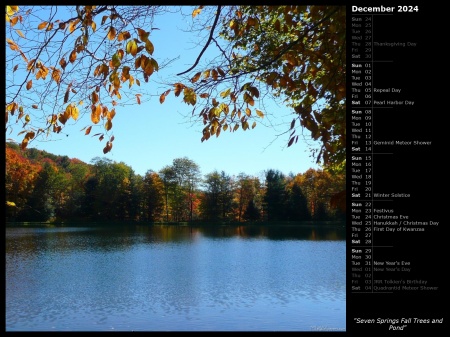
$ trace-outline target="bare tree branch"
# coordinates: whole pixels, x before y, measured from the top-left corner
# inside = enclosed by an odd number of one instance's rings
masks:
[[[220,17],[221,5],[218,5],[217,10],[216,16],[213,24],[211,30],[210,35],[206,43],[196,60],[193,66],[190,67],[190,68],[183,72],[177,74],[177,76],[179,76],[184,74],[192,70],[199,62],[203,54],[206,50],[210,43],[213,37],[213,34],[219,18]]]

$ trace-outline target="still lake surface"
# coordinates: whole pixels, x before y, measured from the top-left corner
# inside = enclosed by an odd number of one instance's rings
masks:
[[[5,231],[6,245],[6,299],[6,331],[324,331],[343,331],[346,327],[346,267],[345,228],[341,226],[207,226],[197,227],[165,225],[89,226],[68,227],[7,227]]]

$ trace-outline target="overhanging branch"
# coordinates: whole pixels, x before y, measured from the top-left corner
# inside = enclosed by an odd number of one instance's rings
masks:
[[[210,43],[213,37],[213,34],[219,18],[221,9],[221,5],[218,5],[217,10],[216,16],[213,24],[211,30],[209,37],[205,45],[201,51],[194,64],[190,68],[183,72],[177,74],[177,76],[183,75],[184,74],[190,71],[196,67],[200,60],[203,54],[206,50]]]

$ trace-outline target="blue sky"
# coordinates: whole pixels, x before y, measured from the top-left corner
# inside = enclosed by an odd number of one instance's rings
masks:
[[[117,162],[123,162],[131,167],[136,174],[144,175],[147,170],[158,171],[166,165],[170,165],[175,158],[187,157],[198,164],[203,175],[209,173],[216,169],[235,176],[241,172],[259,177],[266,169],[277,169],[284,173],[302,173],[311,168],[318,168],[310,154],[310,147],[315,144],[309,139],[309,132],[305,132],[305,142],[300,136],[298,142],[287,149],[288,135],[277,136],[285,131],[293,117],[290,109],[274,104],[261,108],[267,115],[254,129],[245,131],[240,128],[235,132],[222,132],[218,138],[214,136],[204,143],[200,141],[203,124],[199,122],[192,124],[186,116],[192,111],[192,107],[182,102],[181,96],[175,97],[172,92],[161,105],[157,94],[147,101],[131,106],[117,107],[112,130],[115,138],[112,150],[104,156],[102,151],[106,140],[100,142],[96,136],[86,135],[80,130],[90,124],[88,115],[74,123],[73,121],[67,123],[64,130],[67,135],[53,137],[47,141],[34,141],[29,146],[58,155],[66,155],[71,158],[77,158],[87,163],[96,157],[105,157]],[[176,13],[157,17],[154,26],[160,29],[152,31],[150,38],[155,47],[154,58],[158,61],[169,58],[180,57],[169,66],[152,75],[148,84],[141,80],[141,86],[145,85],[148,92],[160,94],[164,91],[157,82],[189,68],[195,61],[203,45],[195,47],[196,37],[181,30],[187,29],[191,16],[182,17]],[[20,130],[17,125],[12,134],[7,133],[6,138],[21,142],[23,135],[16,136]],[[214,48],[209,48],[203,59],[207,60]],[[192,13],[192,7],[186,7],[185,13]]]

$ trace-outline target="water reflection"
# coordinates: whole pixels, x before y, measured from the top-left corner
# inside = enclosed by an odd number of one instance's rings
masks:
[[[187,331],[264,331],[268,330],[309,331],[311,326],[326,326],[345,329],[345,230],[335,227],[253,226],[134,226],[90,226],[43,228],[6,228],[6,330],[49,331],[104,331],[108,330]]]
[[[127,249],[138,243],[190,242],[201,237],[220,239],[238,237],[244,239],[297,240],[338,241],[345,240],[346,231],[344,225],[298,226],[286,226],[282,225],[262,226],[255,225],[235,226],[218,225],[204,226],[152,225],[99,226],[93,226],[37,228],[30,227],[6,228],[7,237],[6,253],[13,253],[17,250],[35,252],[42,249],[49,250],[62,250],[78,249],[83,250],[91,248],[96,250]],[[44,245],[44,247],[37,246]]]

